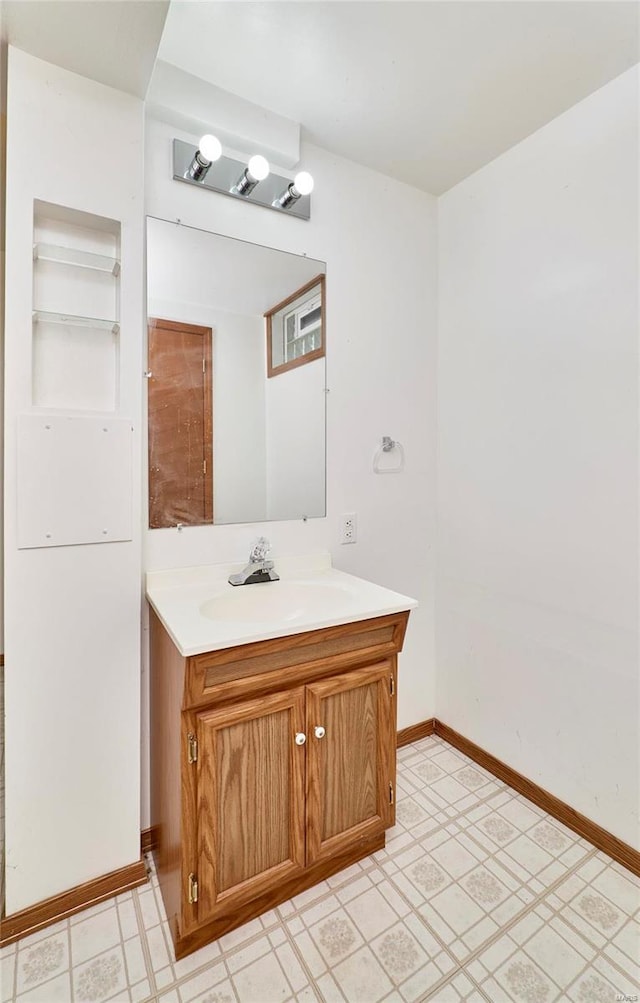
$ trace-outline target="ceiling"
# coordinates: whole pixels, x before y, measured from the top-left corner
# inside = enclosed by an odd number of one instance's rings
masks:
[[[192,74],[303,125],[303,136],[319,146],[434,194],[440,194],[640,60],[639,4],[614,0],[478,0],[348,0],[252,2],[238,0],[130,0],[2,0],[2,38],[39,57],[142,98],[146,93],[156,56]]]
[[[158,56],[230,92],[301,123],[304,137],[318,145],[436,195],[443,192],[640,60],[638,3],[568,0],[443,2],[391,0],[384,2],[194,2],[175,0],[170,7]]]
[[[140,98],[145,97],[155,60],[170,0],[38,0],[2,0],[0,7],[0,38],[39,58]]]

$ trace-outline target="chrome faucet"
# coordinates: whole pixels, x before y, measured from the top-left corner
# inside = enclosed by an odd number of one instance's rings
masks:
[[[260,537],[254,544],[250,552],[249,563],[241,572],[230,575],[228,580],[231,585],[236,586],[279,580],[279,576],[274,570],[274,562],[267,559],[270,549],[270,542],[264,537]]]

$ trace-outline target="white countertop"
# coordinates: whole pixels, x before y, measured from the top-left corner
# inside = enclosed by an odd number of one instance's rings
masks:
[[[181,654],[187,656],[281,636],[285,636],[413,609],[418,605],[417,600],[332,568],[329,553],[308,556],[274,559],[275,571],[281,576],[279,581],[232,587],[227,581],[229,574],[241,571],[245,564],[214,565],[147,573],[146,596]]]

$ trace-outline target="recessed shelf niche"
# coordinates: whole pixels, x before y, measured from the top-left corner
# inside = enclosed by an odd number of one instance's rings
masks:
[[[35,201],[34,207],[33,253],[32,404],[37,407],[81,411],[117,412],[119,398],[120,225],[117,221],[61,206]]]

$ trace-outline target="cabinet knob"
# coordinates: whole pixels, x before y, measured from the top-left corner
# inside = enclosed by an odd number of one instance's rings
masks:
[[[316,726],[314,730],[314,734],[317,739],[322,739],[326,734],[324,726]]]
[[[301,746],[305,744],[306,740],[306,735],[300,732],[295,735],[295,741],[296,745]]]

